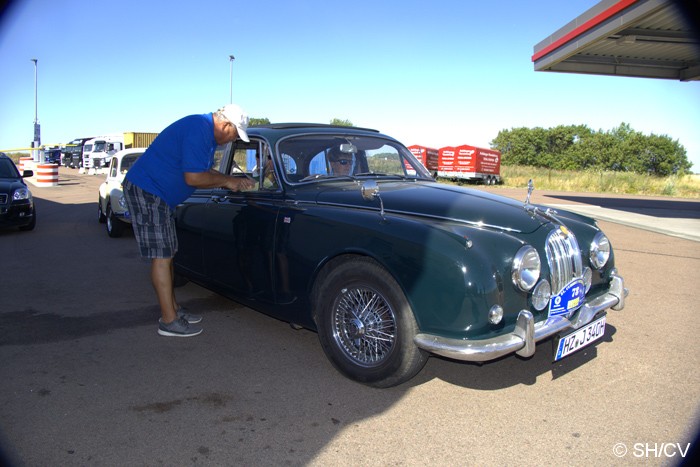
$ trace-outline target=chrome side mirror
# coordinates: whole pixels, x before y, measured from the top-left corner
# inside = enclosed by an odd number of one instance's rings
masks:
[[[384,221],[385,219],[385,215],[383,202],[379,193],[379,188],[378,183],[374,180],[367,180],[362,183],[360,188],[362,196],[366,201],[371,201],[375,199],[378,199],[380,203],[380,215]]]
[[[379,196],[379,188],[377,182],[374,180],[367,180],[362,183],[361,188],[362,197],[367,201],[370,201]]]

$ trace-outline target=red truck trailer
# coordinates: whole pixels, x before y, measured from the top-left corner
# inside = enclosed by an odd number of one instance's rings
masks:
[[[500,182],[500,173],[501,153],[495,150],[480,148],[468,145],[462,145],[454,147],[443,147],[438,152],[438,168],[437,175],[444,178],[480,181],[488,185],[492,185]]]
[[[437,177],[438,167],[438,161],[439,153],[438,149],[436,149],[418,145],[407,146],[408,148],[413,154],[428,170],[434,177]]]

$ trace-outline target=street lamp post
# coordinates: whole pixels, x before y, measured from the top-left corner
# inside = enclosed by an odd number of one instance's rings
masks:
[[[30,60],[34,63],[35,75],[35,107],[34,130],[34,136],[32,144],[32,148],[38,148],[40,145],[41,140],[40,133],[40,127],[38,119],[38,95],[37,93],[38,59],[34,58]],[[33,156],[34,161],[38,161],[38,154],[36,149],[34,149],[32,156]]]
[[[230,103],[232,103],[232,68],[233,62],[235,58],[234,55],[229,55],[230,65]]]

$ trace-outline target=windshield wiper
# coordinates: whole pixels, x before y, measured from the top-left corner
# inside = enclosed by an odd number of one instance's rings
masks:
[[[303,178],[298,182],[303,182],[307,181],[324,179],[328,180],[329,179],[342,179],[355,180],[353,176],[345,175],[322,174],[314,174]]]
[[[376,172],[363,172],[365,173],[359,173],[354,175],[357,177],[366,176],[387,177],[401,179],[406,179],[406,177],[401,175]]]

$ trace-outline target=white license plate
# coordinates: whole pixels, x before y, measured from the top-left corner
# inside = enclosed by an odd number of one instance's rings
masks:
[[[602,317],[575,331],[566,335],[561,336],[558,340],[554,357],[554,361],[558,361],[571,354],[581,349],[602,338],[605,334],[606,318],[604,314]]]

